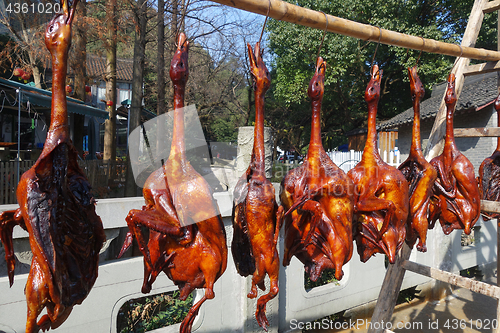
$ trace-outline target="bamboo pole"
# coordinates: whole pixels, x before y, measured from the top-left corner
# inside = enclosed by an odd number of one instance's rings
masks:
[[[328,18],[328,24],[327,31],[364,40],[374,41],[378,42],[380,37],[380,43],[390,45],[427,52],[459,57],[488,61],[500,61],[500,52],[477,48],[469,47],[460,47],[459,45],[447,43],[405,34],[368,25],[330,15],[295,5],[279,0],[211,0],[214,2],[236,8],[262,15],[266,15],[267,11],[270,5],[269,17],[279,20],[314,28],[324,30],[326,25],[326,19],[325,14]]]

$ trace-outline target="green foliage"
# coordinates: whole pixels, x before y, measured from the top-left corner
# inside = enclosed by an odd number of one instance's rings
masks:
[[[294,164],[275,162],[277,163],[273,163],[272,172],[272,176],[270,180],[272,182],[277,183],[281,183],[281,182],[289,171],[294,168],[299,166],[299,164]]]
[[[339,284],[335,277],[335,269],[326,269],[318,279],[317,281],[313,281],[311,280],[306,272],[304,272],[304,288],[307,290],[324,285],[325,285],[329,283],[335,283]]]
[[[175,291],[137,299],[131,300],[125,303],[119,310],[117,321],[117,331],[121,333],[141,333],[179,323],[184,319],[192,305],[193,301],[193,296],[192,294],[184,301],[179,300],[179,291]]]
[[[409,303],[416,298],[417,298],[417,294],[421,291],[417,290],[417,287],[415,286],[404,290],[402,290],[399,292],[396,304]]]
[[[276,120],[269,120],[277,130],[287,131],[293,135],[284,133],[283,137],[298,151],[302,151],[309,141],[311,108],[307,96],[308,83],[314,72],[315,62],[323,31],[276,20],[270,20],[267,25],[269,44],[272,55],[272,99],[265,110],[279,108],[282,112],[272,115]],[[474,0],[352,0],[348,1],[338,0],[298,0],[293,2],[301,6],[358,22],[404,33],[459,44]],[[345,133],[354,128],[366,126],[367,112],[364,93],[369,77],[370,66],[376,49],[376,42],[369,42],[339,35],[327,33],[320,54],[326,61],[325,91],[322,108],[322,128],[324,141],[332,148],[346,142]],[[387,45],[379,45],[374,60],[383,71],[383,76],[378,116],[380,120],[388,119],[411,107],[407,68],[415,65],[420,52]],[[455,59],[451,57],[434,54],[422,53],[419,60],[419,75],[427,91],[426,97],[430,96],[431,88],[434,84],[444,81]],[[478,43],[486,48],[494,48],[496,28],[494,18],[486,17]]]
[[[235,129],[235,123],[234,116],[229,116],[225,118],[221,117],[216,118],[211,122],[210,127],[214,137],[215,137],[217,142],[236,142],[238,133]]]
[[[460,276],[466,277],[469,278],[476,280],[481,281],[483,280],[484,274],[479,267],[480,266],[474,266],[460,271]]]

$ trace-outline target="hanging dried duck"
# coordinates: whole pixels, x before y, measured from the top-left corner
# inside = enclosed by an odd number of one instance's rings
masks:
[[[481,199],[493,201],[500,201],[500,136],[497,139],[497,145],[496,149],[492,155],[483,161],[480,167],[478,180]],[[497,111],[498,127],[500,127],[500,94],[496,99],[494,103],[495,110]],[[500,218],[500,213],[495,213],[483,212],[483,218],[486,220]]]
[[[399,167],[409,184],[409,195],[410,195],[407,231],[406,241],[412,248],[418,238],[417,249],[422,252],[426,252],[426,238],[429,225],[429,208],[430,198],[432,194],[432,188],[437,177],[437,173],[430,163],[425,160],[421,147],[420,126],[420,102],[425,93],[424,88],[417,74],[417,66],[408,69],[414,113],[412,136],[412,140],[409,157]]]
[[[368,131],[367,138],[361,161],[347,173],[355,184],[354,201],[354,235],[361,260],[365,262],[376,253],[385,253],[388,257],[390,263],[394,263],[396,254],[404,242],[406,234],[406,225],[409,204],[408,189],[408,184],[402,173],[395,168],[390,166],[381,159],[377,147],[376,116],[378,103],[380,95],[380,85],[382,74],[377,65],[373,65],[371,79],[365,92],[365,99],[368,104]]]
[[[255,46],[255,53],[251,48],[250,44],[247,45],[250,62],[250,68],[254,84],[255,94],[255,116],[254,142],[250,164],[246,172],[239,180],[234,189],[233,211],[232,215],[233,227],[232,254],[238,273],[245,277],[252,274],[252,287],[248,295],[249,299],[257,297],[257,285],[260,289],[265,290],[264,281],[266,274],[269,275],[270,283],[269,293],[260,297],[257,302],[256,317],[258,324],[267,331],[269,324],[266,314],[266,304],[277,295],[279,289],[278,285],[279,271],[279,256],[277,250],[277,244],[280,226],[277,222],[278,206],[276,202],[274,187],[265,175],[264,120],[264,96],[270,85],[269,73],[263,61],[259,41]]]
[[[285,211],[285,246],[283,264],[287,266],[294,255],[304,264],[306,272],[312,281],[316,281],[325,269],[335,269],[335,276],[339,281],[343,275],[342,266],[349,261],[352,255],[352,246],[353,183],[342,170],[333,163],[324,150],[321,138],[321,105],[324,92],[324,79],[326,63],[319,56],[316,63],[316,72],[309,84],[308,95],[312,101],[312,117],[311,136],[308,153],[302,165],[288,172],[281,184],[280,198]]]
[[[152,173],[146,181],[143,190],[146,205],[140,210],[131,210],[126,218],[129,231],[120,253],[120,257],[131,245],[134,236],[144,257],[145,274],[142,289],[142,293],[149,293],[153,283],[161,270],[180,288],[180,299],[184,301],[195,288],[205,288],[205,294],[190,310],[180,326],[180,333],[189,333],[201,306],[207,300],[215,297],[213,289],[215,281],[225,272],[227,261],[227,250],[225,229],[210,186],[206,181],[191,165],[187,159],[184,137],[184,96],[186,83],[188,79],[188,54],[189,44],[185,34],[181,33],[178,38],[177,49],[171,62],[170,75],[174,88],[174,129],[170,155],[164,166]],[[150,229],[147,243],[140,226]]]
[[[17,199],[20,206],[19,210],[3,212],[0,216],[1,239],[5,247],[9,279],[12,286],[14,274],[14,256],[12,246],[12,229],[16,223],[28,231],[33,258],[25,290],[28,307],[27,315],[26,332],[30,333],[57,328],[65,321],[72,311],[74,305],[82,303],[89,293],[97,277],[99,253],[105,237],[101,220],[95,211],[95,201],[90,191],[90,185],[85,175],[78,165],[78,154],[69,137],[67,107],[65,90],[68,53],[71,42],[71,27],[78,0],[74,1],[70,10],[67,0],[62,2],[63,12],[54,17],[49,23],[45,33],[45,43],[52,56],[52,101],[50,126],[42,153],[31,169],[23,174],[17,188]],[[44,307],[48,312],[36,322]]]
[[[448,82],[445,97],[445,101],[447,109],[446,122],[446,132],[443,153],[431,160],[431,164],[437,171],[438,177],[434,184],[430,210],[430,218],[434,224],[439,218],[442,227],[445,234],[448,234],[455,229],[464,229],[465,234],[470,234],[472,228],[479,217],[480,211],[480,197],[478,185],[474,173],[474,168],[470,161],[458,150],[455,142],[453,130],[453,116],[457,99],[455,92],[455,75],[451,73],[448,78]]]

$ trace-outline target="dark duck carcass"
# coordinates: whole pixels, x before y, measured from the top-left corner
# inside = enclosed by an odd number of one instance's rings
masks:
[[[11,285],[14,277],[14,256],[12,246],[12,230],[16,223],[28,231],[33,257],[25,290],[28,308],[27,315],[26,332],[30,333],[58,328],[71,313],[74,305],[82,303],[89,293],[97,277],[99,253],[105,237],[101,220],[95,211],[95,200],[90,191],[90,184],[77,162],[78,154],[70,139],[65,89],[68,54],[71,42],[71,29],[77,0],[74,1],[70,10],[67,0],[62,3],[63,12],[54,17],[49,23],[45,33],[45,43],[52,56],[52,101],[50,126],[42,153],[31,169],[23,174],[17,189],[17,198],[20,208],[15,211],[3,212],[0,216],[1,239],[5,247]],[[44,307],[48,312],[36,322]]]
[[[425,93],[424,88],[417,74],[417,68],[413,67],[408,69],[410,81],[411,95],[413,104],[414,114],[412,134],[412,140],[409,157],[399,166],[399,170],[403,173],[409,184],[409,211],[407,227],[407,243],[412,247],[418,239],[417,249],[422,252],[427,252],[426,243],[427,230],[434,225],[429,225],[429,215],[430,211],[429,206],[432,193],[432,188],[437,177],[437,173],[430,163],[426,161],[421,148],[420,123],[420,102]]]
[[[492,155],[483,161],[480,167],[478,180],[481,199],[492,201],[500,201],[500,136],[497,139],[497,146]],[[500,94],[494,102],[494,106],[497,112],[498,123],[498,127],[500,127]],[[483,212],[484,219],[489,220],[489,219],[500,218],[500,214],[498,213]]]
[[[263,61],[259,43],[257,43],[254,52],[249,44],[247,46],[255,92],[255,116],[254,142],[250,164],[247,170],[238,181],[234,189],[233,210],[232,216],[233,226],[232,254],[238,273],[245,277],[252,274],[252,287],[248,295],[249,299],[257,297],[257,285],[260,289],[265,290],[264,280],[267,274],[270,280],[270,292],[260,297],[257,302],[256,317],[258,324],[266,330],[269,324],[266,314],[266,304],[277,295],[279,290],[278,283],[280,263],[277,248],[277,244],[280,226],[277,222],[278,206],[276,202],[274,188],[270,181],[266,179],[265,170],[264,127],[264,97],[271,84],[268,71]]]

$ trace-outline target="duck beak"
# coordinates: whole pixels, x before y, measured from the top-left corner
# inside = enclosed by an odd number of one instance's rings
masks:
[[[188,47],[189,46],[189,42],[187,39],[187,35],[186,37],[185,33],[181,32],[178,36],[177,41],[177,50],[182,51],[183,46],[184,47]]]
[[[317,58],[316,67],[316,73],[319,75],[324,75],[326,67],[326,63],[321,56]]]

